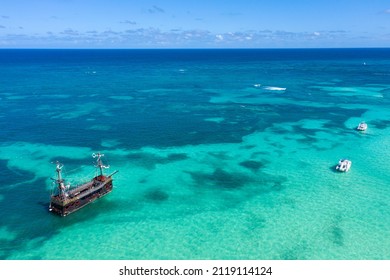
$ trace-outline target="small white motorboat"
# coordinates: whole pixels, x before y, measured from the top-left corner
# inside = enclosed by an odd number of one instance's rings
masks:
[[[357,128],[357,130],[361,131],[365,131],[366,130],[368,126],[367,127],[367,123],[363,122],[359,123],[359,124]]]
[[[350,160],[344,159],[340,159],[340,160],[337,165],[336,167],[336,171],[337,170],[341,172],[345,172],[349,171],[350,167],[351,167],[352,163]]]

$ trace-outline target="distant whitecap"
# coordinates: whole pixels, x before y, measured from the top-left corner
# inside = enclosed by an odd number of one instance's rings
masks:
[[[268,86],[264,87],[264,89],[274,91],[284,91],[288,88],[276,87],[271,86]]]

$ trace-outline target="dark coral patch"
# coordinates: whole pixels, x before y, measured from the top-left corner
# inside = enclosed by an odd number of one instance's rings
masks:
[[[155,202],[161,202],[166,201],[169,197],[169,195],[165,192],[159,189],[152,189],[145,193],[145,198],[148,200]]]
[[[31,172],[19,169],[14,167],[9,169],[7,165],[8,161],[6,160],[0,160],[0,174],[1,178],[6,178],[7,180],[7,184],[0,184],[0,189],[3,185],[4,187],[15,184],[19,183],[19,182],[31,180],[34,178],[34,174]]]
[[[188,158],[187,154],[183,153],[171,153],[173,154],[169,154],[166,159],[171,162],[172,161],[177,161],[184,160],[188,159]]]
[[[339,246],[343,246],[344,244],[344,232],[341,227],[337,226],[335,226],[331,228],[331,239],[333,243]]]
[[[376,121],[371,121],[370,124],[372,124],[375,128],[380,129],[384,129],[388,127],[389,125],[390,127],[390,121],[388,120],[374,120]]]
[[[150,170],[155,168],[157,164],[167,164],[172,162],[184,160],[188,158],[187,154],[183,153],[172,153],[165,157],[166,156],[161,156],[156,154],[144,152],[137,152],[139,153],[134,153],[127,156],[127,157],[131,162],[135,164],[143,167]]]
[[[254,172],[256,172],[260,169],[264,167],[268,162],[266,161],[262,161],[248,160],[240,163],[240,165]]]
[[[220,168],[216,168],[212,173],[197,172],[193,172],[187,171],[195,182],[197,186],[206,186],[215,188],[228,189],[235,189],[240,188],[246,185],[246,184],[254,182],[254,178],[251,177],[243,173],[237,172],[228,172]]]

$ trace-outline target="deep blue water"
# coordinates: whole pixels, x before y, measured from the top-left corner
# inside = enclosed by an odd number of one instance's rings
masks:
[[[28,141],[63,144],[81,145],[87,142],[92,147],[97,148],[100,142],[99,131],[85,131],[85,127],[89,125],[88,116],[95,117],[94,123],[109,123],[111,128],[109,132],[113,138],[123,140],[130,138],[126,145],[137,147],[145,145],[168,146],[203,142],[240,141],[243,133],[247,134],[256,129],[253,125],[258,118],[255,114],[238,109],[222,108],[218,105],[199,108],[190,108],[192,104],[207,104],[210,97],[215,94],[207,88],[238,89],[244,86],[250,86],[258,80],[281,84],[289,89],[289,98],[311,100],[327,97],[315,95],[307,96],[307,86],[319,80],[324,82],[338,78],[341,70],[344,81],[340,84],[355,83],[364,84],[366,78],[371,83],[380,83],[384,79],[380,74],[389,72],[389,66],[384,63],[390,59],[390,49],[275,49],[218,50],[209,50],[0,50],[2,92],[17,96],[22,95],[23,99],[12,100],[2,99],[3,113],[8,116],[0,119],[3,129],[0,133],[5,141]],[[98,108],[89,113],[67,118],[52,118],[57,114],[76,111],[75,106],[90,103],[98,104]],[[204,121],[205,117],[221,115],[234,121],[240,115],[240,122],[226,126],[217,134],[209,132],[221,130],[219,125]],[[140,91],[154,88],[176,89],[175,95]],[[182,112],[174,112],[167,110],[168,106],[185,104],[190,110]],[[130,97],[134,99],[116,102],[110,98],[111,95]],[[270,106],[272,110],[286,110],[285,106]],[[186,132],[196,129],[200,134],[189,136]],[[249,131],[240,133],[242,126],[251,126]],[[373,61],[382,65],[380,69],[369,64]],[[272,124],[274,119],[262,116],[266,118],[263,122]],[[300,110],[299,106],[292,106],[288,111]],[[50,95],[66,95],[71,98],[60,98]],[[366,68],[358,67],[363,63],[369,63]],[[108,116],[105,112],[111,110],[116,112]],[[337,102],[349,102],[341,99]],[[45,106],[40,112],[36,110]],[[187,72],[179,72],[182,68]]]

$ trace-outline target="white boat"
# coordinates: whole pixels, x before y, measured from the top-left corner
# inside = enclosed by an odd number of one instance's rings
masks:
[[[336,171],[337,170],[341,172],[345,172],[349,171],[350,167],[351,167],[352,163],[350,160],[344,159],[340,159],[340,160],[337,165],[336,167]]]
[[[357,128],[357,130],[361,131],[365,131],[367,128],[368,127],[366,123],[365,122],[361,122],[361,124],[360,122]]]

